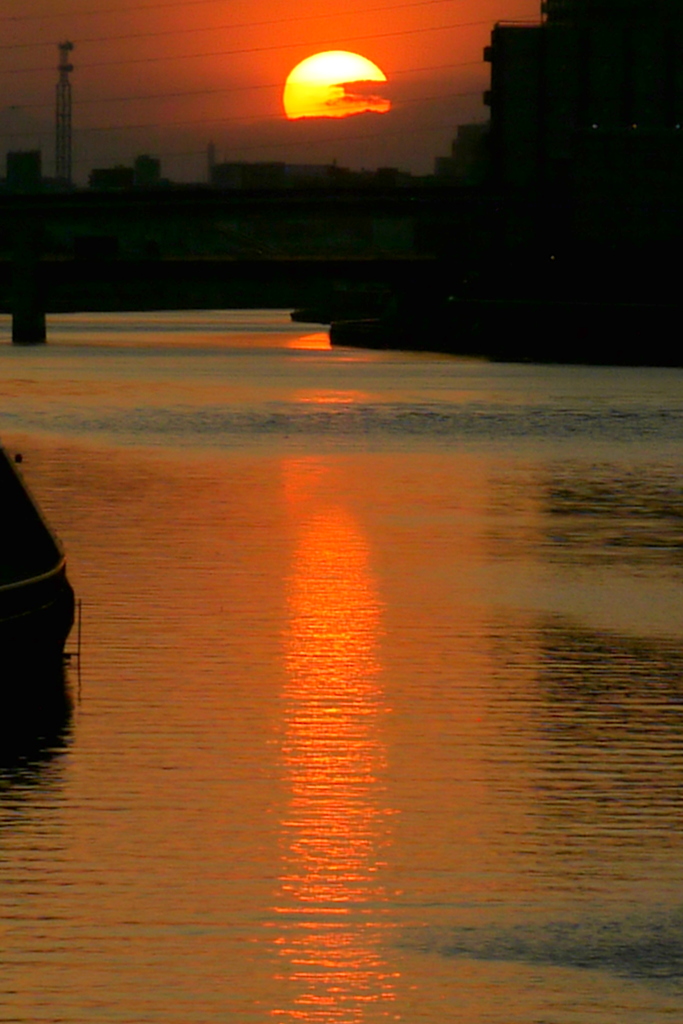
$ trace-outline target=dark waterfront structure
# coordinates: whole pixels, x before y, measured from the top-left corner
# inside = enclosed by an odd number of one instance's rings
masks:
[[[0,247],[0,310],[13,315],[13,339],[20,344],[45,341],[45,312],[318,307],[349,292],[390,292],[420,294],[439,281],[442,293],[451,288],[451,239],[460,238],[470,254],[482,258],[497,216],[495,200],[485,194],[474,198],[455,189],[389,187],[282,189],[223,189],[202,187],[94,190],[34,196],[0,196],[0,217],[6,228]]]

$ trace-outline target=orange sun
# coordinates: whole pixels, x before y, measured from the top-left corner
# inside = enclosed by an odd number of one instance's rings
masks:
[[[347,51],[337,50],[319,53],[304,60],[291,71],[286,81],[283,97],[283,105],[288,119],[323,117],[339,118],[365,112],[385,113],[391,108],[390,100],[375,94],[376,84],[386,82],[386,76],[376,64],[360,55]]]

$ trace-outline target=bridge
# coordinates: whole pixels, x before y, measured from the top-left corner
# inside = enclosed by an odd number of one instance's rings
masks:
[[[447,293],[454,266],[483,252],[496,236],[499,211],[496,199],[449,187],[281,190],[218,190],[201,187],[175,188],[118,192],[77,191],[65,193],[0,196],[0,313],[12,314],[12,336],[15,343],[34,343],[46,340],[45,315],[52,312],[311,307],[361,309],[382,295],[411,292],[428,297]]]

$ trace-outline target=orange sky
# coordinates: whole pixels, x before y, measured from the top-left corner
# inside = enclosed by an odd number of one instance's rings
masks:
[[[299,163],[337,162],[350,167],[392,165],[423,172],[432,170],[434,155],[447,153],[456,124],[486,118],[480,95],[487,83],[488,67],[481,62],[481,52],[494,21],[536,17],[537,0],[324,0],[304,6],[276,0],[192,0],[163,3],[158,0],[143,0],[137,11],[133,0],[5,0],[0,17],[0,79],[4,88],[0,122],[3,151],[42,145],[48,174],[53,156],[52,124],[58,41],[73,40],[74,156],[76,178],[85,180],[90,167],[129,159],[140,151],[162,157],[164,172],[173,178],[200,178],[205,174],[205,145],[213,139],[219,159],[280,160]],[[388,75],[392,112],[384,115],[363,114],[336,122],[285,122],[280,98],[287,73],[302,59],[324,49],[349,49],[370,58]]]

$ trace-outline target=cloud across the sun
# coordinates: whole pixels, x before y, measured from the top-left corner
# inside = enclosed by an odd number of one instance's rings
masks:
[[[345,51],[326,51],[314,55],[299,63],[288,75],[283,95],[283,105],[288,119],[314,118],[342,118],[366,112],[385,113],[391,109],[391,101],[377,92],[377,84],[387,82],[386,76],[376,64],[361,55]]]

